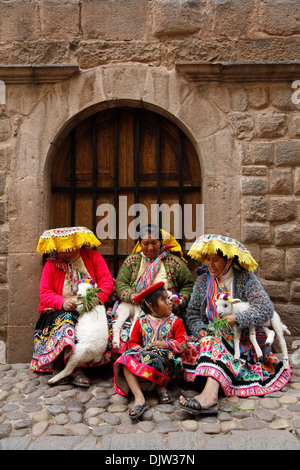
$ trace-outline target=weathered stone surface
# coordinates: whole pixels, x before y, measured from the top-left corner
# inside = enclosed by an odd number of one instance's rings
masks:
[[[290,140],[283,140],[277,142],[276,147],[276,152],[275,159],[277,166],[295,166],[300,165],[300,142],[295,140],[294,141]]]
[[[283,197],[272,197],[269,199],[270,209],[270,216],[269,220],[273,222],[280,221],[287,221],[295,219],[296,215],[297,207],[295,198]]]
[[[270,193],[275,194],[291,194],[293,191],[293,187],[292,168],[274,168],[270,169],[269,176],[269,189]]]
[[[286,132],[286,116],[287,115],[273,112],[265,112],[257,115],[257,125],[258,133],[259,137],[264,138],[271,138],[284,136]]]
[[[285,254],[284,250],[272,248],[261,249],[261,269],[260,273],[263,278],[273,280],[285,280]]]

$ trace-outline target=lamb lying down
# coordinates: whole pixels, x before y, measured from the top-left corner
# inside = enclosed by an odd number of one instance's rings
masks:
[[[53,384],[65,377],[69,376],[73,370],[90,362],[96,363],[100,361],[107,347],[108,341],[108,327],[105,307],[102,305],[95,305],[92,310],[86,312],[85,301],[92,298],[98,300],[97,292],[103,292],[102,289],[98,289],[96,283],[82,281],[78,286],[77,298],[78,302],[77,310],[79,314],[78,321],[76,327],[76,343],[72,354],[63,370],[51,378],[47,383]]]
[[[277,312],[274,310],[271,320],[261,325],[267,337],[266,340],[266,345],[271,345],[273,342],[276,334],[278,338],[283,356],[283,363],[284,369],[289,369],[289,363],[287,347],[284,337],[284,332],[290,335],[290,332],[286,326],[282,322]],[[224,316],[248,310],[250,306],[249,302],[243,302],[239,299],[233,299],[231,300],[228,294],[217,294],[216,305],[219,318],[223,318]],[[235,325],[233,328],[234,332],[234,349],[235,347],[234,360],[237,361],[240,359],[240,351],[239,346],[242,330]],[[261,361],[263,357],[263,354],[261,349],[257,342],[256,338],[255,327],[251,327],[249,331],[250,340],[254,347],[258,360]],[[267,327],[272,326],[272,331]]]

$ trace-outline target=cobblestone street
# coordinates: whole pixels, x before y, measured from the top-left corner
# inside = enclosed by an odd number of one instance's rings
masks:
[[[68,385],[51,387],[46,383],[50,376],[31,372],[27,364],[0,365],[0,449],[31,450],[59,449],[112,450],[174,450],[229,449],[300,449],[300,365],[293,367],[294,372],[288,386],[265,397],[241,398],[221,398],[218,417],[193,417],[178,407],[178,397],[182,392],[186,397],[197,395],[197,387],[180,381],[174,383],[170,388],[175,399],[171,405],[159,405],[155,392],[146,394],[151,407],[143,416],[141,420],[133,421],[128,417],[128,408],[132,402],[114,392],[112,370],[108,368],[89,369],[88,374],[93,383],[89,389],[78,388]]]

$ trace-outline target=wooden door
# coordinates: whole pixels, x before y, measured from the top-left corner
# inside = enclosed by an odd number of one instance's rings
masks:
[[[115,277],[125,256],[132,252],[135,242],[130,236],[124,237],[130,227],[137,225],[139,212],[134,212],[135,203],[143,204],[149,217],[147,223],[151,222],[151,208],[154,204],[171,206],[178,203],[181,208],[190,203],[194,213],[192,218],[194,223],[196,204],[201,204],[201,175],[199,161],[194,148],[180,129],[170,121],[155,113],[135,108],[117,108],[100,112],[84,120],[74,128],[59,148],[53,167],[52,182],[51,227],[82,225],[91,229],[99,237],[99,228],[107,213],[98,216],[104,207],[111,207],[115,212],[116,224],[114,238],[100,239],[102,243],[99,250],[106,260]],[[175,219],[170,211],[170,230],[173,234]],[[181,241],[185,252],[186,238],[184,228]],[[131,209],[134,215],[128,215]]]

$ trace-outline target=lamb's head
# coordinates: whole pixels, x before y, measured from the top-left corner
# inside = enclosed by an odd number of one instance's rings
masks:
[[[218,293],[216,297],[216,305],[217,313],[220,318],[222,318],[232,313],[232,309],[231,298],[228,293]]]
[[[80,314],[92,308],[95,303],[99,303],[99,299],[97,295],[98,292],[103,292],[103,290],[97,287],[96,282],[90,279],[85,279],[78,283],[77,299],[79,303],[77,310]]]

